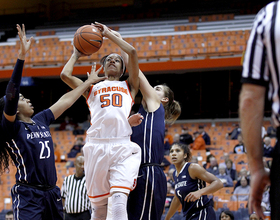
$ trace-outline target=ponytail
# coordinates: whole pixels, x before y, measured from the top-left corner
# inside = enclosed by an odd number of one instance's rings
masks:
[[[174,92],[165,84],[163,84],[165,96],[168,98],[168,104],[167,102],[164,106],[165,112],[165,121],[169,124],[173,124],[177,119],[180,116],[181,112],[181,107],[179,103],[179,102],[174,100]]]

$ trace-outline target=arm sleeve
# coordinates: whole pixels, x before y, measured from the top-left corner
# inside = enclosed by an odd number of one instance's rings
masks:
[[[24,63],[24,60],[20,60],[18,59],[17,61],[10,80],[7,86],[6,90],[5,103],[4,112],[8,115],[14,115],[16,114],[19,97],[19,93],[21,80],[23,67]]]

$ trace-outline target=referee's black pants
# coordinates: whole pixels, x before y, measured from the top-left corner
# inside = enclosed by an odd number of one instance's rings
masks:
[[[280,129],[279,127],[277,130],[277,142],[274,148],[273,155],[273,159],[270,174],[271,185],[270,192],[270,196],[271,214],[271,220],[279,220],[280,218],[280,172],[280,140]]]
[[[65,211],[64,216],[64,220],[89,220],[91,219],[91,215],[89,210],[84,212],[78,213],[73,213],[75,214],[70,213],[66,213]]]

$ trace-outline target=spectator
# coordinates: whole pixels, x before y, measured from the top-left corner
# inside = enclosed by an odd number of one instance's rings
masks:
[[[237,187],[241,185],[241,182],[240,181],[242,177],[246,177],[248,182],[248,186],[250,182],[250,178],[249,171],[247,169],[243,168],[244,169],[241,169],[239,173],[237,178],[237,182],[234,187],[236,188]]]
[[[229,153],[226,152],[224,152],[224,160],[225,162],[231,158],[229,157]],[[232,164],[232,168],[236,170],[236,166],[235,166],[235,163]],[[225,163],[226,164],[226,163]]]
[[[175,183],[173,179],[173,174],[176,169],[175,168],[171,168],[170,170],[169,168],[167,179],[167,195],[165,203],[165,207],[169,207],[171,203],[174,196],[175,190]]]
[[[256,213],[252,213],[249,218],[249,220],[261,220],[257,215]]]
[[[234,124],[234,129],[230,132],[226,134],[226,139],[235,140],[237,140],[238,136],[241,132],[241,129],[238,123],[236,124]]]
[[[219,220],[234,220],[234,216],[232,212],[229,210],[225,210],[221,212],[219,218]]]
[[[205,132],[204,127],[203,125],[199,125],[198,131],[202,136],[204,140],[206,145],[211,145],[211,140],[209,135]]]
[[[196,150],[206,150],[206,145],[204,140],[202,136],[203,135],[198,132],[194,132],[194,141],[191,145],[190,143],[191,149]]]
[[[273,158],[272,157],[272,153],[274,148],[271,146],[271,138],[267,136],[264,138],[264,144],[263,153],[263,157]]]
[[[233,193],[232,200],[235,201],[248,201],[249,197],[250,189],[250,187],[248,183],[248,179],[244,176],[243,176],[240,181],[241,186],[236,187]]]
[[[203,165],[204,168],[207,169],[210,167],[210,158],[215,156],[211,154],[210,154],[208,155],[207,155],[206,159],[206,163],[204,164]]]
[[[90,126],[90,122],[91,118],[89,113],[87,116],[87,120],[83,122],[82,122],[80,126],[83,131],[87,131],[87,130]]]
[[[182,130],[182,132],[180,136],[180,143],[182,143],[188,145],[192,144],[193,142],[193,138],[191,134],[189,134],[189,130],[188,127],[183,127]]]
[[[90,206],[90,201],[87,195],[86,185],[85,185],[84,162],[84,157],[82,156],[78,156],[75,161],[75,167],[76,169],[75,174],[65,177],[61,190],[62,199],[63,205],[65,212],[65,220],[74,220],[76,219],[87,220],[91,218],[90,210],[91,204]]]
[[[170,206],[170,205],[174,196],[174,192],[175,192],[173,187],[172,186],[170,182],[167,182],[167,194],[165,202],[165,208],[171,207]]]
[[[75,130],[78,126],[77,124],[73,122],[73,121],[69,116],[65,116],[64,121],[60,124],[59,129],[60,130],[66,130],[71,131]]]
[[[194,163],[198,163],[198,157],[193,155],[190,162]]]
[[[237,140],[238,140],[238,144],[236,144],[234,148],[233,153],[240,154],[242,154],[246,152],[246,150],[244,146],[243,141],[242,134],[239,134]]]
[[[263,160],[264,168],[270,170],[271,168],[272,159],[268,159],[265,157],[263,157]]]
[[[267,134],[266,130],[264,126],[262,126],[261,131],[261,137],[264,138]]]
[[[13,210],[8,211],[5,215],[5,220],[13,220],[14,218],[13,214]]]
[[[173,138],[172,135],[168,134],[168,130],[169,129],[165,128],[165,132],[164,143],[164,150],[165,154],[164,152],[165,155],[169,155],[170,147],[173,142]]]
[[[270,212],[271,210],[270,201],[269,199],[270,187],[271,186],[267,185],[263,194],[262,202],[261,203],[261,207],[263,208],[263,212],[269,211]]]
[[[271,121],[270,124],[267,128],[267,136],[271,138],[275,138],[276,136],[276,128],[272,125]]]
[[[68,154],[68,158],[75,158],[77,154],[81,152],[81,149],[84,145],[84,141],[83,137],[77,137],[77,138],[72,148]]]
[[[168,172],[167,175],[168,173],[167,178],[167,182],[170,183],[171,186],[174,190],[175,184],[173,177],[173,174],[176,169],[175,168],[171,168],[171,170],[170,168]]]
[[[226,166],[223,164],[219,164],[219,174],[215,176],[217,177],[221,180],[225,188],[226,187],[232,187],[233,185],[233,181],[231,177],[226,173]]]
[[[231,159],[227,159],[225,162],[226,168],[226,173],[230,176],[233,181],[237,179],[237,173],[235,169],[233,169],[233,164],[234,164],[232,160]]]
[[[207,169],[206,170],[210,173],[211,173],[216,176],[217,175],[219,174],[218,164],[217,160],[213,155],[212,158],[211,156],[209,160],[210,162],[210,167]]]
[[[61,162],[61,153],[59,149],[60,148],[58,148],[56,143],[53,143],[54,149],[55,162]]]
[[[180,141],[180,135],[177,133],[175,133],[173,137],[173,143],[181,142]]]
[[[170,134],[168,134],[168,130],[169,129],[165,128],[165,137],[164,141],[167,142],[169,142],[170,145],[172,145],[174,141],[173,140],[173,136]]]
[[[169,170],[171,166],[175,166],[168,161],[170,160],[167,160],[164,156],[161,164],[161,168],[162,167],[164,171]]]

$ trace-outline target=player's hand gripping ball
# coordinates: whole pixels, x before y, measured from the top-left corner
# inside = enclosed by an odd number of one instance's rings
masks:
[[[81,53],[88,56],[98,51],[102,45],[103,41],[103,37],[99,29],[91,25],[84,25],[77,30],[74,36],[74,38],[73,43],[76,49]]]

